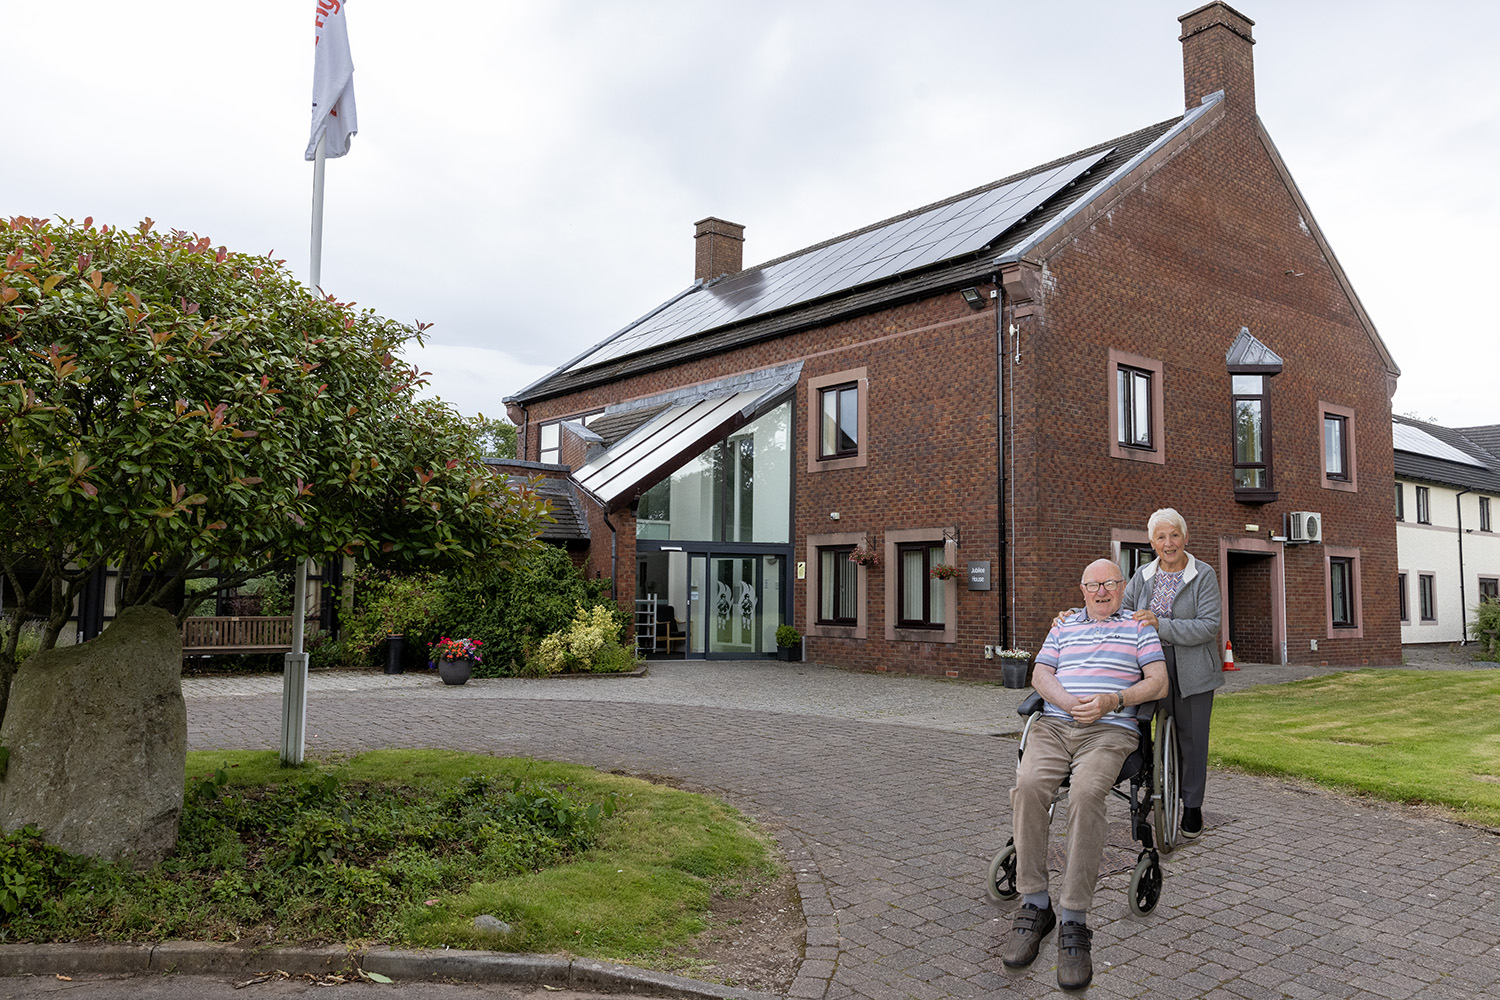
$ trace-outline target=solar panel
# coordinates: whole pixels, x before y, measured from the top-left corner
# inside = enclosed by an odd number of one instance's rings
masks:
[[[1107,149],[1003,185],[906,217],[775,263],[736,274],[684,296],[581,357],[564,370],[575,371],[686,338],[731,323],[811,301],[868,283],[977,251],[1009,229],[1114,151]]]
[[[1433,458],[1481,468],[1489,468],[1486,464],[1475,457],[1419,428],[1404,423],[1394,423],[1392,428],[1393,438],[1393,447],[1397,450]]]

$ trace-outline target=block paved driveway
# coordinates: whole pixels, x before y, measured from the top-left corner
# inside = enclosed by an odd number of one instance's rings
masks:
[[[798,876],[808,928],[805,957],[789,996],[846,1000],[1055,995],[1055,932],[1030,970],[1008,972],[998,957],[1011,906],[990,903],[982,885],[989,859],[1008,837],[1019,693],[1001,688],[898,676],[852,674],[806,664],[653,662],[649,677],[543,681],[487,680],[446,688],[430,675],[316,674],[309,680],[308,755],[386,747],[434,747],[570,761],[608,770],[669,777],[685,787],[718,795],[769,825]],[[1288,782],[1215,772],[1210,776],[1206,837],[1168,858],[1161,904],[1149,917],[1132,916],[1125,902],[1134,850],[1123,827],[1109,850],[1093,913],[1095,976],[1089,997],[1246,998],[1472,998],[1500,993],[1500,836]],[[280,679],[186,679],[191,748],[269,749],[279,745]],[[1294,678],[1307,670],[1245,665],[1229,688]]]

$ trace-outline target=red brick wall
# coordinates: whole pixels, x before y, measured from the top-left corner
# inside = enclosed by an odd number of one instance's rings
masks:
[[[1396,573],[1394,524],[1389,503],[1393,473],[1387,381],[1383,364],[1258,137],[1251,118],[1231,112],[1047,261],[1038,315],[1027,322],[1015,387],[1030,409],[1021,412],[1017,451],[1023,460],[1017,514],[1026,524],[1016,539],[1022,563],[1019,595],[1026,641],[1036,642],[1057,605],[1073,600],[1079,568],[1107,547],[1111,527],[1142,527],[1155,507],[1175,506],[1189,522],[1189,549],[1224,573],[1217,564],[1219,538],[1282,533],[1283,515],[1297,509],[1323,512],[1327,543],[1360,547],[1363,573],[1363,639],[1327,639],[1323,549],[1318,544],[1286,547],[1288,654],[1291,662],[1397,663],[1401,660],[1395,595],[1386,583]],[[1271,379],[1273,474],[1279,500],[1260,507],[1234,502],[1231,477],[1230,388],[1224,356],[1242,325],[1284,359],[1284,372]],[[1160,466],[1108,457],[1107,352],[1113,348],[1164,362],[1166,463]],[[1321,399],[1357,411],[1358,493],[1321,488]]]

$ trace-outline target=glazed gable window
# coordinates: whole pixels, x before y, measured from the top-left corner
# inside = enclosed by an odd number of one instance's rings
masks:
[[[1243,502],[1262,503],[1274,501],[1277,497],[1272,474],[1272,455],[1271,440],[1272,422],[1270,388],[1271,376],[1263,374],[1231,374],[1233,435],[1233,477],[1236,499]]]

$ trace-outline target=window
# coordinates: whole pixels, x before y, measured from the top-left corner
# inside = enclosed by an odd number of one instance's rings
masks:
[[[1154,551],[1149,544],[1129,543],[1121,543],[1119,555],[1120,566],[1127,580],[1133,577],[1137,570],[1151,561],[1156,557]]]
[[[1397,521],[1404,521],[1404,483],[1396,482],[1394,488],[1395,510],[1395,517]]]
[[[896,545],[898,565],[897,628],[941,628],[946,620],[946,601],[947,585],[945,580],[932,578],[930,574],[932,567],[944,563],[944,548],[942,544],[917,543]]]
[[[1163,365],[1156,360],[1110,349],[1108,353],[1109,375],[1109,400],[1111,429],[1110,454],[1115,458],[1164,464]]]
[[[1486,497],[1479,497],[1479,530],[1486,532],[1492,531],[1491,513],[1490,504],[1490,498]]]
[[[1353,604],[1353,559],[1337,557],[1330,559],[1330,579],[1329,586],[1331,606],[1331,621],[1335,628],[1355,628]]]
[[[1361,580],[1361,549],[1324,544],[1327,621],[1326,637],[1334,639],[1363,638]]]
[[[543,463],[556,464],[560,462],[561,440],[561,421],[555,421],[539,425],[539,442],[538,461]]]
[[[1402,624],[1410,624],[1410,618],[1408,592],[1408,581],[1406,573],[1397,573],[1399,619]]]
[[[858,387],[852,383],[820,390],[819,458],[847,458],[859,453],[859,398]]]
[[[1416,486],[1417,522],[1423,524],[1431,524],[1430,507],[1430,488],[1422,486]]]
[[[1277,497],[1273,487],[1271,445],[1271,413],[1269,391],[1270,375],[1262,374],[1231,374],[1233,425],[1233,471],[1236,500],[1248,503],[1273,502]]]
[[[1435,623],[1437,619],[1435,591],[1435,574],[1419,574],[1419,606],[1420,620],[1425,623]]]
[[[1479,602],[1500,603],[1500,578],[1488,577],[1480,577],[1478,582],[1479,588]]]
[[[816,473],[867,466],[870,447],[868,435],[869,404],[867,368],[856,368],[807,379],[807,428],[806,432],[808,471]]]
[[[1355,492],[1357,488],[1356,420],[1355,410],[1319,400],[1319,411],[1322,415],[1322,447],[1323,463],[1322,486],[1327,489]]]
[[[853,625],[857,623],[858,612],[857,565],[848,558],[854,550],[854,545],[818,548],[818,622],[822,624]]]

